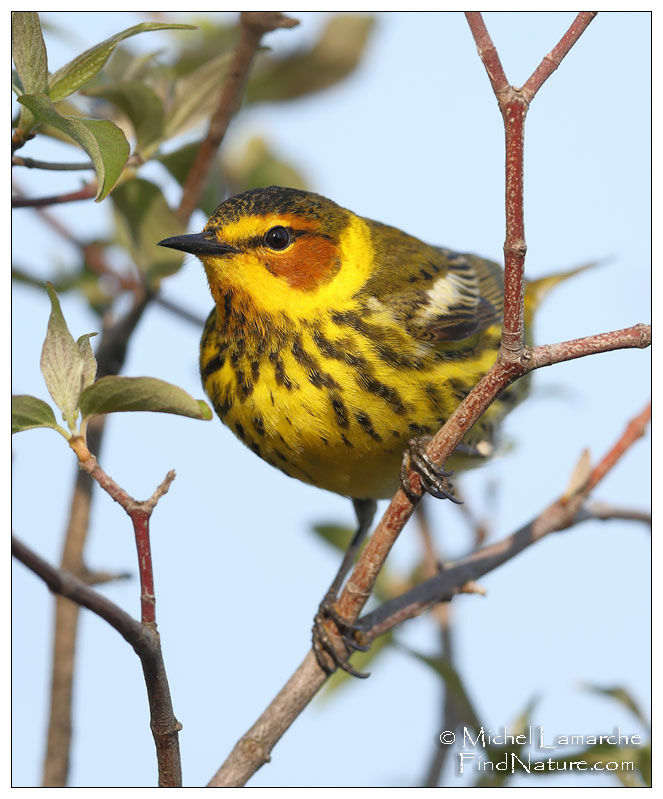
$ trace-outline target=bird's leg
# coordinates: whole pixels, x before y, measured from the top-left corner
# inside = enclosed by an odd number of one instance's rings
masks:
[[[372,522],[377,507],[375,500],[363,499],[353,499],[358,525],[351,541],[344,555],[341,565],[314,618],[312,641],[315,654],[319,664],[324,671],[329,674],[339,667],[356,677],[365,678],[370,675],[354,670],[348,661],[349,652],[339,653],[324,623],[330,620],[336,625],[347,650],[359,650],[366,651],[368,647],[359,642],[355,636],[357,629],[339,614],[335,606],[339,591],[353,563],[362,542]]]
[[[412,503],[417,501],[422,494],[415,493],[412,489],[408,475],[408,469],[412,469],[419,475],[423,489],[434,497],[442,499],[446,498],[457,504],[462,504],[462,500],[455,496],[449,478],[453,476],[453,472],[448,472],[442,467],[432,462],[426,452],[426,446],[431,441],[431,436],[424,436],[409,441],[402,462],[400,475],[401,487]]]

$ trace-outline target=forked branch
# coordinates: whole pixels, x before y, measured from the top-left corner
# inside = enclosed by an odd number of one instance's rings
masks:
[[[541,347],[527,348],[524,344],[524,260],[526,251],[523,215],[523,152],[524,120],[528,104],[595,15],[588,12],[578,16],[569,30],[528,80],[525,92],[509,85],[496,50],[478,13],[468,13],[468,20],[503,116],[506,135],[506,213],[504,317],[501,349],[495,364],[460,405],[433,439],[426,452],[434,463],[443,464],[467,432],[496,397],[513,381],[534,369],[591,354],[627,347],[643,348],[651,343],[651,328],[645,325]],[[250,730],[242,737],[209,784],[216,787],[244,784],[269,758],[271,749],[323,684],[326,678],[311,650],[284,687]],[[399,488],[364,549],[336,604],[338,613],[351,623],[355,622],[372,591],[377,576],[397,537],[412,513],[415,506]],[[500,551],[483,550],[485,573],[543,535],[544,524],[559,524],[559,508],[555,503],[531,524],[500,545]],[[469,567],[457,572],[452,592],[463,591],[474,577]],[[420,489],[419,477],[411,471],[409,477],[412,490]],[[328,630],[342,648],[342,642],[330,626]],[[470,559],[473,565],[479,554]]]

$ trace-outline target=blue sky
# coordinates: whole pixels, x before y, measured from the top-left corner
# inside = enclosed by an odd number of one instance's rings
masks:
[[[351,524],[352,508],[346,499],[297,483],[260,461],[221,425],[159,415],[125,414],[111,417],[101,464],[128,492],[138,498],[149,496],[170,467],[178,477],[153,517],[157,612],[176,713],[184,727],[181,739],[185,785],[203,785],[307,652],[312,615],[337,567],[338,554],[313,536],[310,525],[323,520]],[[464,18],[460,13],[381,13],[363,64],[351,78],[324,93],[281,106],[264,105],[244,111],[228,133],[227,148],[239,148],[247,137],[261,134],[307,175],[311,188],[362,215],[398,226],[425,241],[500,259],[503,240],[503,135],[497,106]],[[526,126],[525,187],[527,274],[534,276],[603,257],[605,264],[564,285],[548,298],[534,328],[537,343],[555,342],[650,320],[650,14],[608,12],[601,13],[532,103]],[[463,596],[453,602],[455,656],[486,729],[508,725],[534,695],[541,697],[532,720],[551,734],[609,733],[618,725],[635,734],[642,727],[619,706],[581,690],[580,683],[624,686],[645,709],[649,704],[649,533],[635,523],[591,522],[541,542],[482,580],[487,597]],[[460,480],[471,508],[482,515],[490,485],[498,484],[490,540],[506,536],[560,495],[583,448],[600,457],[649,398],[649,351],[624,351],[560,365],[536,373],[533,398],[510,416],[504,428],[510,451]],[[370,680],[351,683],[332,702],[319,697],[294,724],[250,785],[412,785],[421,781],[440,731],[440,687],[434,674],[399,650],[377,660]],[[107,624],[85,612],[80,630],[71,785],[153,785],[156,771],[143,684],[136,656]],[[47,711],[52,599],[37,579],[18,564],[13,571],[14,786],[38,784]],[[61,438],[50,431],[32,431],[13,437],[13,531],[50,561],[57,563],[76,464]],[[153,305],[134,336],[124,374],[157,376],[202,397],[197,368],[198,331]],[[485,18],[510,81],[520,86],[569,25],[574,14],[564,13],[486,13]],[[38,368],[48,313],[46,298],[32,288],[13,288],[13,392],[48,397]],[[91,568],[136,572],[131,532],[123,513],[105,494],[95,498],[87,558]],[[136,13],[49,13],[43,17],[68,29],[71,43],[47,36],[51,72],[81,50],[143,19]],[[43,229],[31,210],[17,210],[12,221],[15,262],[43,277],[75,263],[73,251]],[[642,509],[650,506],[650,436],[635,446],[596,491],[596,498]],[[201,267],[190,258],[163,292],[203,317],[212,306]],[[440,548],[455,558],[469,546],[467,527],[450,503],[427,504]],[[57,208],[52,213],[82,233],[103,232],[112,212],[108,202]],[[273,33],[267,42],[277,53],[311,40],[328,15],[303,11],[299,29]],[[79,176],[23,170],[19,178],[28,195],[76,188]],[[435,623],[425,616],[402,627],[399,640],[431,655],[436,647]],[[416,529],[406,528],[389,559],[393,570],[409,570],[422,554]],[[75,337],[99,328],[97,321],[76,297],[62,297],[64,314]],[[103,592],[128,610],[138,613],[137,580],[106,586]],[[72,152],[61,147],[43,149],[38,139],[23,149],[25,155],[69,161]],[[131,48],[149,50],[168,44],[167,35],[149,34],[130,40]],[[608,785],[608,778],[586,774],[579,783],[555,776],[555,784]],[[206,220],[199,214],[190,223],[198,231]]]

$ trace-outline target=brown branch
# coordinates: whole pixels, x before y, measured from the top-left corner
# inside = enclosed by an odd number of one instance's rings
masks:
[[[97,182],[88,184],[78,191],[39,198],[12,198],[12,208],[22,208],[29,207],[33,208],[91,199],[95,197],[97,193]]]
[[[603,521],[618,520],[638,521],[651,527],[652,523],[652,519],[651,512],[642,510],[617,506],[610,503],[595,501],[586,505],[579,513],[583,518],[592,519]]]
[[[229,124],[239,105],[253,60],[263,35],[278,28],[288,28],[296,26],[298,22],[278,12],[242,12],[241,17],[240,36],[234,51],[229,71],[221,89],[217,106],[211,118],[206,137],[201,143],[184,185],[177,216],[185,225],[199,203],[213,159],[225,135]]]
[[[637,440],[644,435],[651,418],[651,404],[648,404],[639,415],[631,421],[620,438],[594,469],[589,477],[586,490],[587,494],[591,490],[604,478],[605,474],[613,468],[615,464],[633,444]]]
[[[117,605],[89,586],[73,574],[54,568],[12,535],[12,554],[45,582],[54,593],[75,603],[76,607],[86,607],[106,621],[130,644],[140,659],[144,674],[151,713],[151,727],[156,746],[159,765],[159,785],[165,787],[181,787],[181,771],[178,734],[181,727],[174,714],[158,636],[155,631],[134,619]]]
[[[48,732],[43,766],[42,783],[44,787],[65,787],[67,780],[72,732],[71,712],[74,668],[74,655],[77,636],[80,606],[56,595]],[[83,561],[83,553],[89,522],[93,494],[91,477],[80,470],[74,485],[69,517],[60,563],[60,569],[86,582],[83,576],[89,572]],[[98,454],[101,445],[105,416],[92,418],[88,426],[88,446]]]
[[[369,641],[387,632],[404,621],[419,615],[436,603],[449,601],[454,595],[464,591],[468,584],[511,559],[525,548],[552,532],[564,530],[590,518],[627,518],[642,521],[643,514],[633,515],[633,510],[626,514],[605,509],[605,515],[597,516],[584,504],[589,494],[616,464],[621,457],[645,432],[650,416],[650,406],[648,406],[629,423],[620,438],[595,467],[588,480],[578,486],[570,495],[565,493],[529,523],[507,538],[481,549],[445,568],[442,572],[400,596],[388,601],[371,613],[359,620],[359,627]]]

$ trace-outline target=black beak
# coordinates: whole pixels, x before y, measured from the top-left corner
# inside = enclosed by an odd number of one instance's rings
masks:
[[[162,246],[196,255],[211,255],[222,256],[231,253],[238,253],[237,249],[227,244],[218,241],[209,233],[197,233],[170,237],[158,242],[158,246]]]

